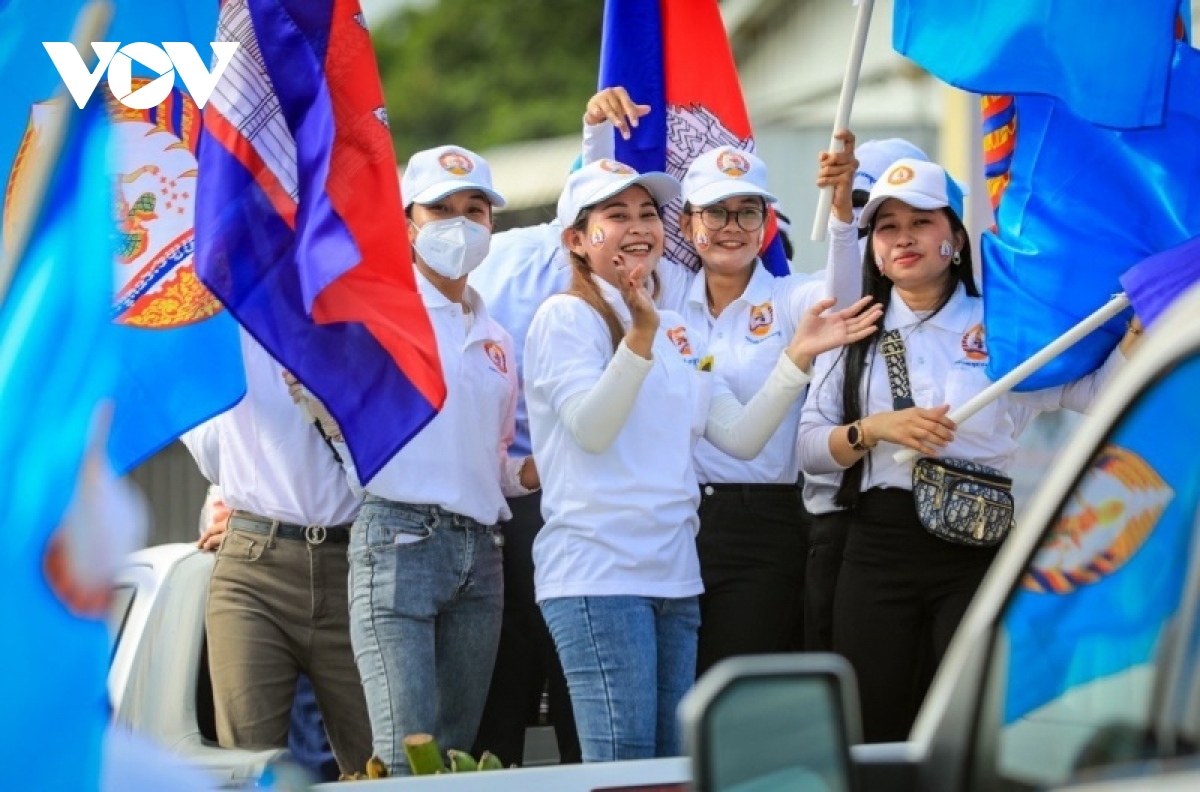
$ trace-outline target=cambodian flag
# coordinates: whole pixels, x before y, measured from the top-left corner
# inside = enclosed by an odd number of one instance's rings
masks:
[[[391,138],[369,35],[357,0],[228,0],[221,8],[218,39],[239,42],[240,48],[206,109],[197,228],[200,277],[263,346],[323,401],[339,421],[362,481],[369,480],[440,408],[446,395],[432,327],[416,288]]]
[[[716,0],[607,0],[604,13],[599,88],[625,86],[634,102],[651,105],[650,114],[641,118],[629,141],[616,137],[616,158],[640,171],[664,171],[681,179],[696,156],[717,146],[730,145],[754,152],[755,145],[732,53]],[[699,257],[680,234],[678,220],[683,201],[675,199],[663,214],[667,235],[665,257],[694,271],[700,267]],[[776,276],[788,275],[790,271],[773,211],[768,222],[762,253],[763,264]]]

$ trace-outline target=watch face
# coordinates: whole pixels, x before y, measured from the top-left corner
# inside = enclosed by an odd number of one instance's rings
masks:
[[[859,450],[861,441],[860,430],[858,424],[856,423],[849,426],[847,438],[852,448]]]

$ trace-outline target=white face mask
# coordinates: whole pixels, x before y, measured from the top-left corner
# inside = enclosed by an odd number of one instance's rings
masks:
[[[478,267],[486,256],[490,246],[491,230],[487,227],[462,217],[430,221],[420,227],[413,245],[420,257],[433,271],[449,279],[457,279],[465,276]]]

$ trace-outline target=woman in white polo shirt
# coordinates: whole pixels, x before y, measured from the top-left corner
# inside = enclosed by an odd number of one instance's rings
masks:
[[[841,313],[821,318],[828,301],[809,310],[761,389],[744,407],[720,380],[704,370],[704,351],[692,346],[681,317],[656,310],[648,287],[664,247],[660,207],[678,194],[678,182],[664,174],[640,174],[613,160],[600,160],[570,175],[556,211],[573,268],[571,289],[546,301],[532,321],[525,348],[525,390],[533,448],[545,477],[542,507],[546,523],[534,546],[536,594],[567,675],[585,762],[675,755],[680,749],[674,710],[694,678],[701,583],[694,541],[699,493],[693,461],[695,442],[703,435],[730,454],[750,458],[759,452],[809,381],[805,372],[816,354],[869,334],[879,310],[863,310],[866,300]]]
[[[401,744],[405,735],[431,733],[443,749],[471,750],[485,701],[500,632],[503,602],[502,539],[496,523],[511,517],[505,497],[527,494],[540,486],[532,458],[510,459],[506,451],[513,437],[518,388],[514,351],[509,334],[487,315],[484,303],[465,280],[489,250],[493,208],[505,205],[492,185],[489,165],[472,152],[454,145],[414,153],[404,170],[402,189],[418,285],[434,329],[448,394],[441,412],[370,480],[361,485],[366,494],[350,538],[351,634],[367,700],[375,752],[395,775],[410,773]]]

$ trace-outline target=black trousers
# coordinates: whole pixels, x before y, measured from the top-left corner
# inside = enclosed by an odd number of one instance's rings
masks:
[[[850,512],[849,531],[836,591],[834,614],[833,649],[847,658],[856,672],[863,713],[865,742],[886,742],[906,739],[931,679],[931,670],[939,663],[967,606],[998,549],[978,548],[950,543],[929,534],[919,522],[910,490],[874,489],[861,494],[859,505]]]
[[[526,727],[536,722],[542,691],[549,688],[549,719],[555,730],[561,763],[581,763],[581,752],[566,681],[551,637],[535,600],[532,552],[533,541],[543,524],[540,508],[541,494],[535,494],[508,500],[514,518],[500,526],[505,542],[503,550],[504,580],[504,607],[500,641],[487,700],[474,748],[475,756],[487,749],[507,765],[523,763]]]
[[[833,650],[833,619],[835,592],[849,530],[850,516],[845,510],[812,516],[809,533],[805,577],[804,604],[804,650],[828,652]]]
[[[705,591],[700,597],[701,621],[698,644],[697,671],[698,676],[720,660],[735,655],[798,651],[802,628],[807,519],[796,487],[789,485],[714,485],[711,494],[703,484],[697,547]]]

